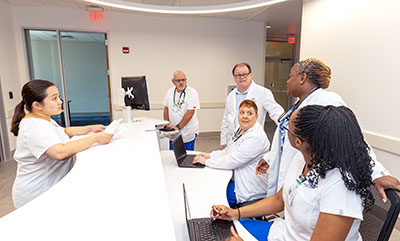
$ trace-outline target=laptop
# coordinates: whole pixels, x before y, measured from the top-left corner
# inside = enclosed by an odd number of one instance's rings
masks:
[[[185,188],[185,184],[183,182],[183,189],[185,208],[185,213],[186,219],[189,235],[191,241],[214,240],[219,241],[219,240],[223,241],[228,238],[232,236],[230,229],[232,225],[236,231],[233,221],[223,220],[218,219],[214,221],[209,217],[207,218],[203,218],[191,219],[189,205]]]
[[[176,138],[172,140],[172,145],[177,163],[179,167],[190,168],[204,168],[204,165],[200,164],[192,164],[193,158],[197,155],[188,155],[186,151],[182,137],[180,134],[179,134],[174,137]]]

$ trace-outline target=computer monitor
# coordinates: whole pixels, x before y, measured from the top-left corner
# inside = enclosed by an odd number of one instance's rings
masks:
[[[129,77],[123,77],[121,78],[122,86],[125,92],[124,103],[125,101],[125,106],[129,106],[133,109],[146,110],[150,110],[148,95],[147,89],[146,78],[145,76],[133,76]]]

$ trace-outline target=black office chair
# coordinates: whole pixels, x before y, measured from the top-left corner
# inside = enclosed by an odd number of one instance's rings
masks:
[[[400,192],[390,189],[385,190],[388,200],[385,204],[383,202],[376,189],[372,188],[371,190],[375,198],[375,203],[370,212],[364,212],[363,221],[361,222],[359,231],[362,237],[363,241],[388,241],[393,229],[399,215],[400,209]]]

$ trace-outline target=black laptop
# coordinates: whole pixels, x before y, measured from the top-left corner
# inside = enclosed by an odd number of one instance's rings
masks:
[[[178,135],[174,136],[172,141],[172,145],[177,162],[177,163],[179,167],[192,168],[204,168],[204,165],[198,164],[192,164],[193,158],[197,155],[191,155],[186,153],[186,151],[182,137],[179,133]]]
[[[223,241],[232,235],[230,229],[231,225],[236,229],[232,221],[222,220],[218,219],[214,221],[209,217],[207,218],[203,218],[191,219],[189,205],[186,192],[184,182],[183,184],[183,188],[185,211],[186,220],[190,239],[192,241],[214,240],[219,241]]]

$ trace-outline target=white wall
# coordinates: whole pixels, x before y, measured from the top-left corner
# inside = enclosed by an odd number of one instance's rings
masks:
[[[107,32],[109,37],[109,49],[113,103],[117,103],[117,93],[116,89],[120,87],[121,77],[132,75],[146,75],[148,83],[150,101],[155,110],[143,115],[162,118],[161,104],[167,89],[172,86],[171,80],[173,71],[180,69],[186,73],[189,85],[195,88],[199,93],[201,104],[208,104],[209,108],[199,110],[200,131],[219,131],[226,95],[227,85],[234,84],[231,71],[234,64],[245,61],[252,64],[254,80],[259,83],[263,82],[264,50],[264,24],[260,22],[247,22],[239,20],[231,20],[207,18],[169,16],[152,15],[152,16],[123,12],[104,12],[103,22],[95,22],[89,21],[87,11],[80,9],[13,6],[12,11],[19,64],[18,68],[23,81],[27,80],[28,76],[22,32],[22,27]],[[130,55],[122,54],[122,46],[130,47]],[[123,115],[117,111],[113,116],[118,117]],[[133,116],[137,116],[139,112],[133,112]]]
[[[4,104],[6,111],[8,127],[5,131],[9,136],[10,146],[11,149],[15,149],[15,139],[13,135],[8,131],[10,128],[11,117],[14,107],[20,100],[18,97],[20,94],[20,86],[21,86],[19,74],[17,64],[16,47],[15,43],[14,32],[12,21],[11,8],[4,1],[0,1],[0,70],[0,75],[3,93]],[[13,92],[15,99],[9,99],[8,94],[9,90]]]
[[[332,77],[330,90],[339,93],[348,105],[355,113],[368,141],[373,146],[380,149],[378,156],[396,177],[400,177],[400,169],[397,164],[400,160],[400,113],[398,109],[400,84],[398,71],[400,51],[400,46],[397,41],[400,37],[399,18],[400,0],[304,0],[303,11],[300,59],[315,57],[319,58],[332,68]]]

